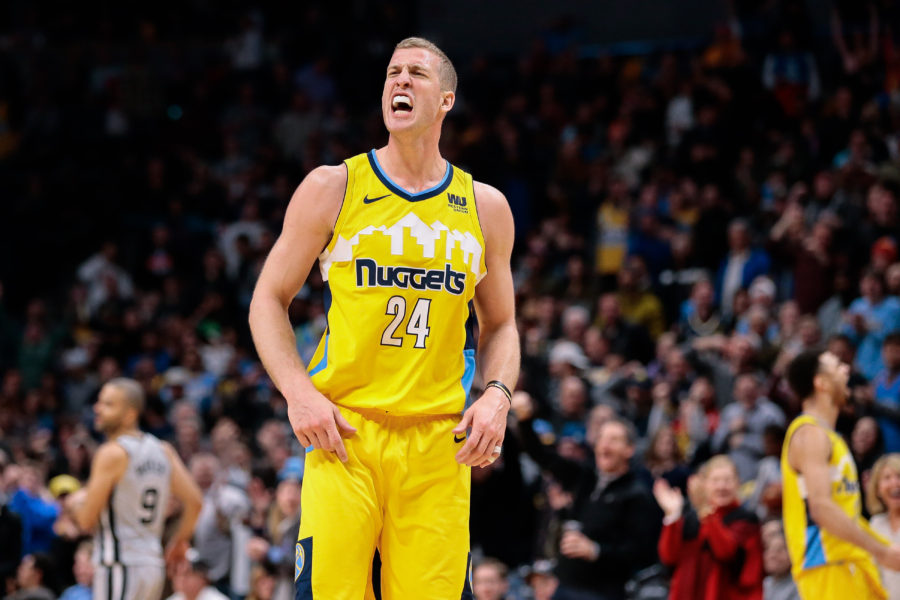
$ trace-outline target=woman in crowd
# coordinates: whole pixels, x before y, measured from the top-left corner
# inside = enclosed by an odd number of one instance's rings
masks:
[[[727,456],[719,455],[709,460],[689,483],[691,505],[686,508],[681,490],[672,487],[662,478],[655,480],[654,494],[665,515],[658,547],[660,559],[665,565],[674,568],[669,595],[671,600],[761,600],[763,574],[760,529],[756,516],[739,505],[737,494],[739,483],[736,465]]]
[[[900,454],[892,453],[883,456],[876,461],[872,469],[870,477],[866,487],[866,505],[871,515],[870,524],[875,531],[893,544],[900,543]],[[890,600],[900,600],[900,573],[882,568],[881,572],[883,585],[888,593]]]
[[[663,478],[668,484],[681,490],[686,490],[687,481],[690,471],[685,462],[684,457],[673,429],[670,425],[662,425],[653,435],[644,456],[645,465],[650,472],[654,479]]]

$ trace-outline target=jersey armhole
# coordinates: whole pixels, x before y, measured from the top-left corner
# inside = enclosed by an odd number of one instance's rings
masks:
[[[320,253],[321,254],[332,249],[334,244],[343,224],[346,220],[347,206],[347,199],[349,190],[353,188],[351,181],[352,171],[350,167],[350,158],[342,162],[347,174],[345,183],[345,187],[341,201],[341,205],[337,216],[332,228],[331,236],[325,246]]]
[[[480,232],[481,240],[484,250],[480,259],[479,269],[481,272],[476,282],[476,286],[487,274],[487,266],[486,261],[487,243],[478,208],[477,198],[475,188],[475,181],[472,175],[463,171],[466,175],[472,190],[473,206],[473,210],[470,216],[476,231]]]

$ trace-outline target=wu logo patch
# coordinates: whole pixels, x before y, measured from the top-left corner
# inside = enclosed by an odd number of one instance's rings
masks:
[[[464,213],[468,213],[467,205],[467,201],[466,197],[459,196],[455,194],[448,193],[448,206],[457,212]]]
[[[295,566],[295,583],[299,578],[303,571],[305,564],[305,550],[299,541],[296,545]]]

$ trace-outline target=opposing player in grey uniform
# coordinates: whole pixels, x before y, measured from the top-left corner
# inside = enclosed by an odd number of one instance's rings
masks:
[[[171,445],[138,430],[138,420],[144,404],[143,390],[138,383],[130,379],[116,378],[103,385],[94,408],[96,428],[107,436],[107,441],[98,448],[93,460],[90,476],[81,499],[74,503],[74,518],[84,531],[94,530],[94,561],[96,565],[92,595],[95,600],[158,600],[163,592],[166,564],[174,564],[182,559],[191,537],[202,503],[202,494]],[[171,494],[179,501],[183,508],[181,519],[164,552],[161,544],[166,510]]]

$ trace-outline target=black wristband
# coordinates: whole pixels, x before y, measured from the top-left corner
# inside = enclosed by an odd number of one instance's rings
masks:
[[[507,398],[507,399],[511,404],[511,392],[507,386],[498,380],[492,380],[485,385],[485,389],[490,387],[494,387],[500,389],[504,394]]]

